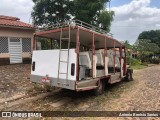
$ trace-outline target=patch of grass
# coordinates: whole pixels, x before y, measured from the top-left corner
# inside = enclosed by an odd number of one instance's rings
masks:
[[[136,70],[137,69],[142,69],[147,67],[149,66],[143,65],[132,65],[131,68]]]

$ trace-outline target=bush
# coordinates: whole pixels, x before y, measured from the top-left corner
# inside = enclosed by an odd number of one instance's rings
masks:
[[[160,58],[151,58],[150,57],[149,62],[155,64],[159,64],[160,62]]]
[[[140,65],[141,63],[141,61],[137,59],[133,58],[127,57],[127,64],[132,65]]]

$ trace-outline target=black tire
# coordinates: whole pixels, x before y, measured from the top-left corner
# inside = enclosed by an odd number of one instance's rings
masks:
[[[132,81],[133,79],[132,75],[133,71],[132,69],[128,69],[126,74],[125,81]]]
[[[100,79],[100,83],[99,86],[95,89],[94,90],[94,95],[98,96],[99,95],[103,94],[105,89],[105,82],[101,80]]]

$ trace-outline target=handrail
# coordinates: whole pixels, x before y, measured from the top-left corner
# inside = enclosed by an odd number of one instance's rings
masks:
[[[106,34],[111,37],[112,37],[112,34],[107,32],[107,31],[104,30],[100,28],[87,23],[80,20],[79,20],[75,19],[77,20],[68,21],[60,23],[54,24],[50,26],[48,26],[45,28],[38,29],[41,31],[53,29],[64,27],[66,27],[70,25],[71,26],[76,26],[76,25],[81,27],[86,28],[91,30],[102,34]]]

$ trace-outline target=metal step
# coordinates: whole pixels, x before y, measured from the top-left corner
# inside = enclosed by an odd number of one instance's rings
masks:
[[[61,74],[68,74],[66,73],[58,73]]]
[[[95,89],[99,86],[90,86],[88,87],[84,87],[78,88],[75,90],[79,91],[90,90]]]
[[[59,51],[68,51],[70,50],[66,50],[62,49]]]
[[[68,61],[67,61],[61,61],[59,62],[68,63]]]
[[[69,38],[61,38],[61,40],[67,40],[71,38]]]
[[[116,80],[113,81],[113,80],[109,83],[113,84],[121,81],[121,79],[118,79]]]

